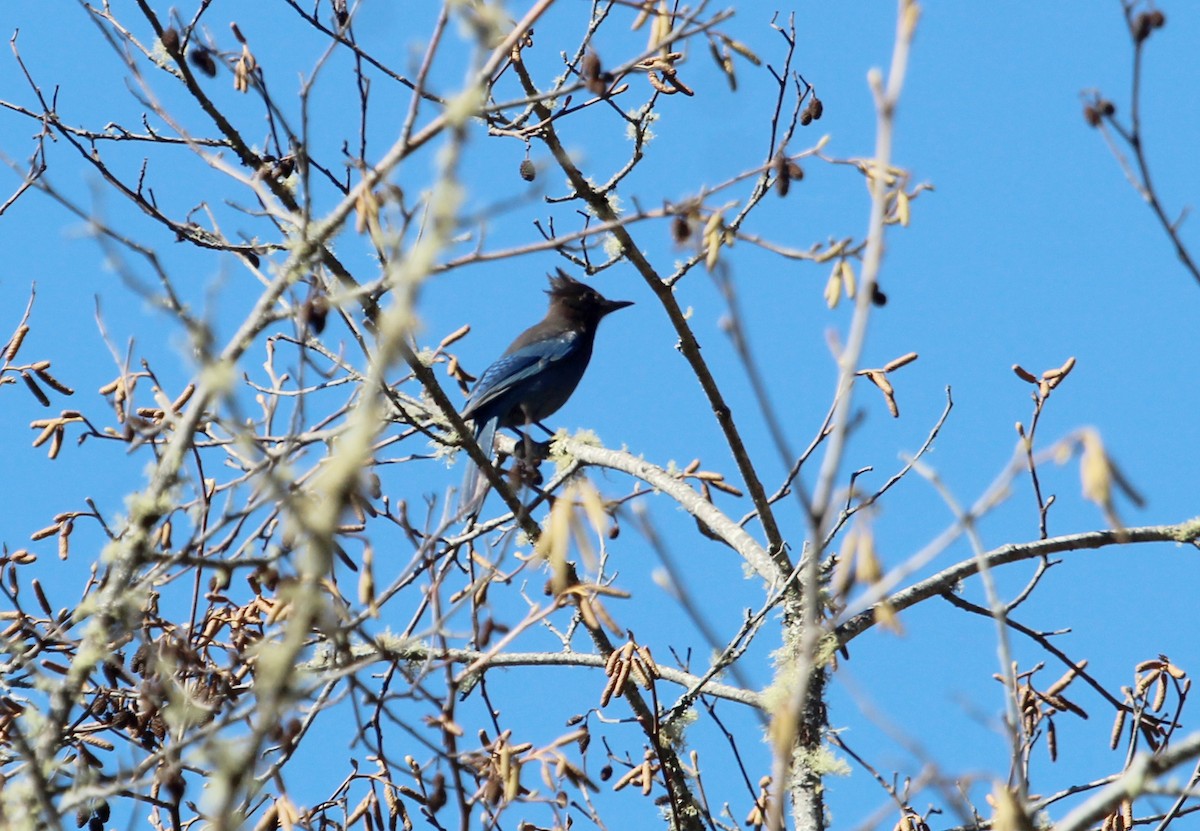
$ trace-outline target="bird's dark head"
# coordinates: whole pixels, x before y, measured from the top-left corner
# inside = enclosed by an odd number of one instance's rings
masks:
[[[546,291],[550,298],[550,306],[551,314],[561,315],[575,322],[594,326],[601,318],[614,311],[632,305],[632,301],[616,301],[606,299],[591,287],[575,279],[558,269],[557,274],[550,277],[550,288]]]

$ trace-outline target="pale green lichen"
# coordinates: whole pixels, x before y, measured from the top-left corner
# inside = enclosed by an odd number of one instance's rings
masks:
[[[484,48],[493,49],[500,45],[513,26],[513,22],[502,4],[491,4],[477,0],[452,0],[451,8],[459,13],[459,28],[463,37],[475,37]]]
[[[237,381],[236,368],[232,362],[221,360],[214,360],[205,365],[201,370],[199,376],[199,386],[206,388],[216,395],[220,396],[229,393]]]
[[[470,119],[478,114],[484,100],[483,89],[477,85],[472,85],[448,100],[444,111],[447,122],[452,127],[457,128],[462,126]]]
[[[294,685],[295,681],[294,676],[303,670],[294,663],[295,652],[284,643],[265,639],[259,642],[255,651],[256,663],[255,684],[260,687],[273,688],[282,690]]]
[[[847,777],[851,774],[851,769],[844,759],[836,754],[827,746],[823,744],[815,748],[807,749],[798,748],[794,754],[793,761],[795,769],[802,769],[818,777],[834,776]]]
[[[11,831],[33,831],[42,827],[38,807],[40,802],[31,777],[9,778],[0,792],[0,803],[3,807],[2,814],[5,818],[6,826]]]
[[[160,39],[155,39],[150,55],[151,60],[160,68],[168,68],[174,60]]]
[[[197,688],[193,683],[189,685],[172,684],[167,687],[168,703],[161,711],[165,722],[172,731],[182,734],[191,729],[206,724],[213,716],[215,710],[196,695]]]
[[[414,638],[399,636],[389,630],[375,636],[375,642],[380,650],[397,653],[403,653],[411,648],[413,644],[418,642]],[[376,651],[374,646],[367,644],[363,644],[364,655]],[[352,654],[358,655],[352,650]]]
[[[794,683],[794,675],[781,672],[777,672],[771,684],[761,691],[763,710],[768,713],[778,713],[791,702],[791,689]]]
[[[661,736],[665,739],[678,751],[682,751],[685,746],[684,735],[687,727],[698,721],[699,717],[695,710],[690,708],[679,716],[670,720],[662,728]]]
[[[455,464],[461,448],[447,444],[441,440],[431,438],[426,444],[429,454],[432,458],[443,462],[446,468],[450,468]],[[442,423],[442,426],[449,426]]]
[[[551,438],[549,453],[549,460],[554,462],[556,466],[556,474],[562,471],[575,459],[566,445],[567,440],[594,447],[604,447],[596,432],[588,429],[581,429],[572,435],[568,434],[565,429],[561,429]]]
[[[660,113],[650,111],[650,105],[646,104],[638,108],[628,110],[627,115],[631,121],[626,121],[626,139],[631,140],[637,140],[639,129],[641,130],[643,144],[648,144],[657,136],[649,126],[660,118]]]

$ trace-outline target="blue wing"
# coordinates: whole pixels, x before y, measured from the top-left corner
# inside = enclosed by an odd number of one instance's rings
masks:
[[[531,329],[499,359],[485,370],[472,392],[462,414],[464,419],[474,419],[476,440],[485,454],[491,456],[495,432],[502,426],[513,426],[512,420],[522,407],[535,403],[531,413],[535,419],[557,409],[574,388],[586,362],[577,359],[588,350],[588,341],[576,332],[569,331],[523,344],[524,339],[535,334]],[[468,461],[462,489],[461,511],[465,513],[477,508],[486,492],[481,486],[482,476],[478,468]]]
[[[491,414],[487,412],[501,397],[519,387],[528,380],[546,371],[554,362],[573,357],[579,351],[581,336],[576,331],[567,331],[555,336],[524,345],[504,355],[485,370],[469,397],[463,413],[464,418],[482,417],[489,418],[494,415],[504,419],[505,413]]]

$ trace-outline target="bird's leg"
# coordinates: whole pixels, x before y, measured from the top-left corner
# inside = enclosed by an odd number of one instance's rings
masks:
[[[536,467],[549,458],[551,442],[540,442],[532,440],[529,435],[518,431],[521,439],[514,445],[513,457],[526,466]]]
[[[529,433],[529,427],[534,423],[546,430],[544,426],[530,418],[527,412],[523,431],[517,431],[521,437],[514,449],[514,458],[516,462],[515,471],[521,484],[539,485],[543,481],[538,469],[541,462],[549,457],[549,442],[534,442]]]

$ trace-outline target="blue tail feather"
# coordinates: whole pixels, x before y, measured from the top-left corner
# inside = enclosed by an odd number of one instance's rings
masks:
[[[481,471],[474,461],[468,458],[464,481],[462,486],[461,505],[464,512],[477,509],[477,503],[486,493],[486,487],[480,487],[485,482]],[[475,440],[485,454],[491,459],[493,452],[494,437],[499,424],[499,417],[493,417],[476,423]]]

